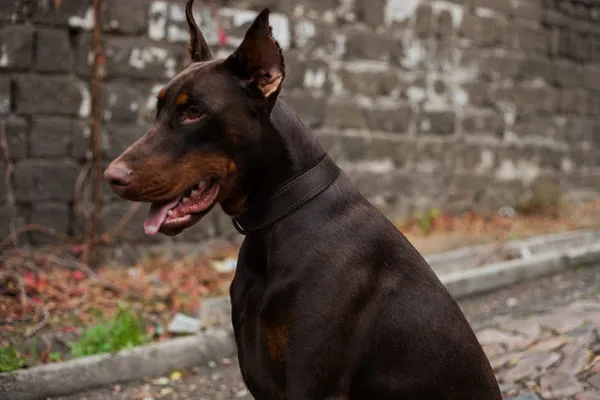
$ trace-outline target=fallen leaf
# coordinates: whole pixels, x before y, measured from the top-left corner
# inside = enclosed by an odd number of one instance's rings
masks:
[[[173,371],[170,376],[170,379],[173,381],[179,381],[182,377],[182,376],[181,372],[177,371]]]
[[[85,273],[82,272],[82,271],[76,270],[78,271],[73,271],[71,274],[71,276],[73,279],[78,281],[81,280],[85,279],[86,277]]]
[[[167,385],[171,382],[170,381],[168,377],[161,377],[151,380],[151,383],[157,385]]]

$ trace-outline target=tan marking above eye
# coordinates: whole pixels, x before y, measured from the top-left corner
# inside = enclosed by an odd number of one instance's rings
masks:
[[[180,93],[177,98],[176,100],[176,104],[178,105],[182,105],[186,104],[189,100],[189,94],[185,93]]]
[[[159,92],[157,96],[157,99],[162,100],[163,100],[166,92],[166,89],[164,88],[162,88]]]

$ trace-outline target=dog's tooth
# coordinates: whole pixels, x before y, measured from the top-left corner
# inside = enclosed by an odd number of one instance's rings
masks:
[[[192,190],[191,193],[191,197],[193,197],[197,195],[198,191],[196,190]]]
[[[171,216],[173,214],[173,210],[169,210],[167,213],[168,216]]]
[[[183,204],[189,201],[189,198],[185,197],[183,197],[181,203]]]

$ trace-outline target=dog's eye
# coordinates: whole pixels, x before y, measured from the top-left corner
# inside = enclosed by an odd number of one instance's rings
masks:
[[[183,123],[191,123],[195,122],[199,120],[205,116],[205,114],[198,110],[193,108],[187,111],[186,111],[183,117]]]

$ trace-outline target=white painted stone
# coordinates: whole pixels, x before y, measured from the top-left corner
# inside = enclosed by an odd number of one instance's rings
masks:
[[[189,41],[190,35],[189,37],[189,32],[188,30],[176,25],[170,25],[167,29],[167,40],[171,42],[185,42]]]
[[[479,17],[486,18],[493,18],[499,15],[498,14],[498,13],[493,10],[485,8],[476,8],[475,11],[475,15]]]
[[[572,172],[574,168],[574,165],[572,160],[567,158],[563,158],[561,161],[561,168],[563,172],[568,173]]]
[[[384,12],[384,20],[387,26],[395,22],[401,22],[413,16],[415,12],[420,1],[418,0],[388,0]]]
[[[87,85],[82,82],[78,82],[78,85],[82,99],[78,112],[79,117],[85,118],[89,116],[91,112],[91,97],[90,92]]]
[[[148,29],[148,35],[151,40],[160,40],[164,39],[166,35],[166,31],[168,15],[168,6],[166,2],[162,1],[156,1],[151,4],[150,11],[150,15]]]
[[[146,101],[146,111],[149,112],[155,108],[157,100],[157,96],[160,91],[163,87],[163,85],[159,84],[155,85],[153,85],[150,91],[150,93]]]
[[[329,72],[329,79],[332,84],[332,93],[337,96],[339,96],[343,95],[346,91],[342,80],[334,69]]]
[[[338,33],[334,33],[333,38],[335,43],[335,47],[334,51],[332,55],[336,57],[340,57],[344,55],[346,52],[346,48],[347,38],[345,35]]]
[[[363,161],[353,163],[354,167],[362,171],[366,171],[376,173],[388,173],[394,171],[394,164],[392,160],[388,158],[386,158],[376,161],[375,160]]]
[[[327,72],[325,68],[318,68],[314,70],[307,69],[304,76],[304,87],[312,89],[321,89],[325,83],[327,76]]]
[[[435,13],[438,13],[442,11],[449,11],[452,16],[453,27],[457,28],[460,27],[463,17],[463,13],[464,11],[461,5],[445,1],[434,1],[430,3]]]
[[[72,16],[68,18],[68,26],[75,28],[80,28],[86,30],[91,30],[94,26],[94,12],[92,7],[89,7],[83,17],[76,16]]]
[[[414,69],[418,67],[427,57],[427,51],[424,45],[418,40],[412,40],[408,45],[400,62],[403,67],[407,69]]]
[[[310,21],[302,20],[297,23],[294,28],[295,41],[296,46],[300,48],[305,46],[315,37],[316,33],[316,28],[314,24]]]
[[[452,90],[452,101],[455,105],[462,106],[466,106],[469,102],[469,98],[468,94],[465,90],[460,87],[457,87]]]
[[[505,159],[501,163],[496,172],[496,178],[502,181],[511,181],[517,178],[517,170],[513,162],[510,160]]]
[[[183,3],[181,4],[170,4],[169,11],[169,15],[170,21],[175,22],[184,22],[186,21],[185,10]],[[199,20],[196,15],[193,16],[196,18],[196,19],[197,24]]]
[[[494,165],[494,153],[488,149],[483,149],[481,152],[480,162],[475,168],[476,173],[480,174],[490,172]]]
[[[171,57],[166,59],[165,63],[166,71],[166,76],[169,78],[173,78],[176,74],[177,73],[176,69],[177,65],[177,61],[173,58]]]
[[[388,63],[384,61],[368,60],[362,60],[358,61],[348,61],[343,64],[344,69],[357,73],[365,73],[369,72],[378,73],[382,73],[388,71],[390,68]]]
[[[8,113],[10,110],[10,100],[9,96],[4,94],[0,94],[0,113]]]
[[[273,31],[273,35],[283,50],[289,49],[291,45],[290,29],[288,17],[283,14],[277,13],[272,13],[270,16],[270,21]]]
[[[503,160],[496,172],[496,177],[498,180],[505,181],[520,180],[525,183],[530,183],[539,176],[540,172],[539,167],[533,163],[527,160],[522,159],[517,161],[516,165],[512,160]]]
[[[129,61],[129,65],[134,68],[140,70],[145,68],[148,64],[156,62],[165,62],[167,59],[168,53],[166,49],[159,47],[153,47],[134,48],[130,55]]]
[[[273,35],[283,50],[289,49],[291,44],[291,35],[290,31],[289,20],[286,15],[279,13],[270,13],[269,20],[273,31]],[[239,27],[245,24],[250,23],[255,19],[258,14],[256,11],[227,8],[222,8],[219,12],[222,16],[227,17],[232,19],[232,23],[234,27]],[[236,42],[241,43],[241,37]]]
[[[407,89],[407,93],[406,93],[409,100],[413,103],[420,103],[426,100],[427,98],[427,93],[425,89],[421,87],[413,86],[412,86]]]
[[[5,67],[9,65],[9,61],[7,48],[6,45],[2,45],[0,48],[0,67]]]

